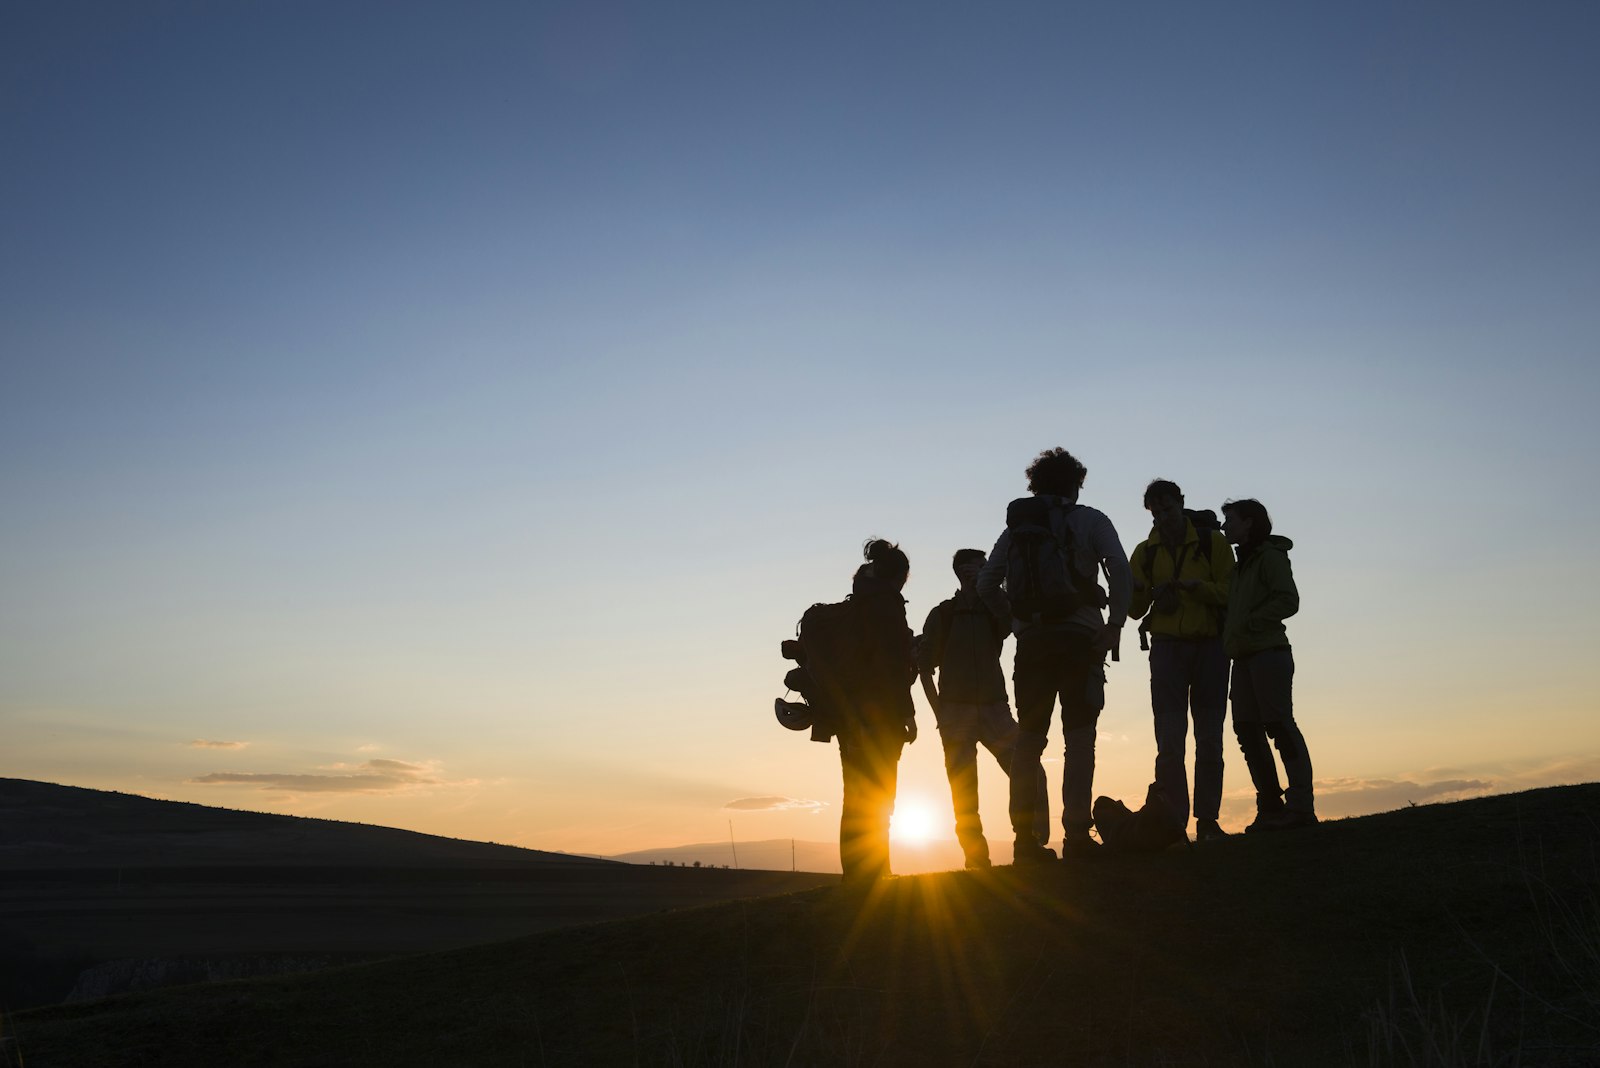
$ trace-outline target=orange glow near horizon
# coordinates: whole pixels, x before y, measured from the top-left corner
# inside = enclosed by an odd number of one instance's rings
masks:
[[[909,794],[898,797],[890,824],[890,836],[892,840],[909,844],[927,843],[948,836],[937,809],[922,796],[915,794]]]

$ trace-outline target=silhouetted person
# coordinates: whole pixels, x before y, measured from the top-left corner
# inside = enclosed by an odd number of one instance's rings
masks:
[[[843,779],[843,797],[840,826],[841,863],[846,881],[863,882],[890,874],[889,829],[897,785],[897,766],[904,745],[916,739],[915,709],[909,689],[915,677],[912,638],[901,593],[909,574],[909,559],[894,543],[875,539],[865,545],[866,562],[854,573],[851,603],[859,614],[862,660],[862,675],[839,720],[838,733]]]
[[[1097,847],[1089,834],[1097,720],[1104,703],[1104,655],[1116,647],[1129,605],[1131,572],[1113,524],[1101,511],[1076,503],[1087,469],[1064,448],[1043,451],[1026,470],[1031,497],[1014,500],[1007,508],[1007,523],[977,579],[977,592],[995,613],[1009,613],[1017,640],[1013,676],[1020,732],[1010,776],[1010,808],[1016,864],[1041,863],[1055,856],[1035,840],[1036,775],[1057,698],[1061,704],[1064,741],[1063,802],[1063,858],[1088,855]],[[1102,566],[1108,574],[1109,600],[1097,583]]]
[[[1019,728],[1011,713],[1000,658],[1004,640],[1010,633],[1010,616],[997,616],[976,594],[976,580],[986,555],[979,549],[957,550],[951,563],[960,585],[955,594],[935,607],[927,617],[917,649],[918,666],[922,684],[939,729],[955,815],[956,831],[968,868],[989,868],[990,857],[979,814],[977,746],[983,744],[1009,776]],[[1049,838],[1048,793],[1042,766],[1036,776],[1037,793],[1034,832],[1037,843],[1044,844]]]
[[[1191,714],[1194,722],[1195,762],[1193,801],[1197,841],[1225,837],[1218,821],[1224,774],[1223,741],[1229,668],[1221,637],[1221,619],[1234,566],[1234,554],[1211,513],[1195,513],[1203,519],[1199,527],[1185,510],[1183,493],[1174,482],[1157,479],[1146,487],[1143,504],[1153,517],[1152,535],[1130,555],[1133,590],[1130,618],[1142,618],[1149,612],[1151,697],[1156,745],[1155,778],[1181,829],[1186,827],[1190,811],[1185,747]]]
[[[1224,503],[1224,534],[1239,548],[1237,565],[1232,578],[1223,637],[1226,652],[1233,660],[1232,688],[1233,726],[1256,789],[1257,817],[1246,831],[1287,829],[1316,823],[1310,755],[1292,710],[1293,656],[1283,621],[1297,612],[1300,602],[1287,553],[1293,546],[1289,539],[1272,534],[1272,522],[1260,501],[1246,499]],[[1280,785],[1268,738],[1277,748],[1289,784],[1286,793]]]

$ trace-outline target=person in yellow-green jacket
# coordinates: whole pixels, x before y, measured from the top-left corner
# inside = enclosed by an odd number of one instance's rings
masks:
[[[1151,535],[1130,554],[1134,588],[1129,617],[1146,619],[1140,629],[1150,635],[1150,684],[1156,746],[1155,779],[1172,811],[1174,836],[1182,836],[1190,814],[1189,784],[1186,773],[1186,745],[1191,715],[1194,723],[1195,753],[1193,808],[1198,842],[1226,837],[1218,822],[1223,785],[1223,757],[1229,667],[1221,636],[1221,614],[1227,602],[1235,555],[1210,514],[1187,512],[1181,489],[1171,481],[1157,478],[1145,490],[1144,505],[1154,518]]]
[[[1230,589],[1222,643],[1233,663],[1231,692],[1234,730],[1249,769],[1257,796],[1257,817],[1246,832],[1288,829],[1316,824],[1312,765],[1305,739],[1293,716],[1292,693],[1294,662],[1284,620],[1298,612],[1299,597],[1288,555],[1294,543],[1273,533],[1268,510],[1256,499],[1229,501],[1223,505],[1225,536],[1238,547],[1238,559]],[[1278,750],[1288,782],[1287,791],[1281,787],[1268,739]]]

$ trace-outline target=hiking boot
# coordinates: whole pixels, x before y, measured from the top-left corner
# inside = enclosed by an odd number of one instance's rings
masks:
[[[1309,812],[1285,809],[1269,815],[1260,816],[1252,826],[1264,831],[1275,831],[1295,829],[1314,825],[1320,822],[1314,812]]]
[[[968,858],[964,864],[965,870],[989,870],[992,866],[991,859],[985,856]]]
[[[1206,842],[1224,839],[1231,836],[1221,828],[1217,820],[1196,820],[1196,842]]]
[[[1069,863],[1094,859],[1099,856],[1102,847],[1100,843],[1090,836],[1086,831],[1080,834],[1064,837],[1062,847],[1062,861]]]
[[[1014,844],[1014,854],[1013,865],[1019,867],[1046,864],[1056,861],[1056,854],[1048,848],[1039,844],[1031,838],[1018,838]]]
[[[1280,801],[1277,805],[1262,806],[1258,804],[1257,817],[1244,829],[1247,834],[1270,829],[1268,825],[1274,820],[1281,816],[1286,811]]]

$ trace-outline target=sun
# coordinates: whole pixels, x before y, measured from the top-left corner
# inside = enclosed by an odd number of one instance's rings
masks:
[[[906,843],[925,843],[937,837],[941,830],[939,818],[932,806],[918,797],[903,797],[897,800],[890,824],[890,835],[892,839]]]

